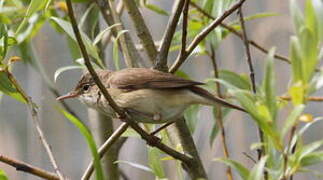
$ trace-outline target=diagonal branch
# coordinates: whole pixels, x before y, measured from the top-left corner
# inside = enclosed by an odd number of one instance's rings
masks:
[[[124,4],[128,11],[128,13],[134,24],[135,30],[136,28],[137,35],[147,54],[151,62],[154,63],[157,54],[157,50],[155,45],[151,34],[148,28],[145,23],[144,19],[139,10],[134,0],[123,0]]]
[[[219,17],[212,22],[212,23],[205,28],[196,36],[188,47],[187,46],[186,54],[182,56],[183,57],[178,56],[175,62],[170,69],[170,72],[175,72],[187,58],[202,40],[204,40],[207,35],[213,30],[227,17],[240,7],[241,7],[245,0],[239,0],[237,3],[232,6],[227,10]]]
[[[31,165],[24,162],[7,157],[3,155],[0,155],[0,161],[13,167],[16,168],[17,171],[21,171],[37,176],[45,179],[54,180],[60,180],[60,178],[55,174]]]
[[[38,114],[36,105],[20,86],[18,82],[16,81],[15,77],[11,74],[7,68],[3,70],[7,73],[7,74],[10,81],[16,88],[18,92],[22,95],[26,102],[29,110],[30,111],[33,122],[39,137],[42,144],[45,149],[51,163],[56,173],[61,180],[63,180],[65,179],[63,175],[60,171],[50,146],[47,141],[43,132],[40,126]]]
[[[237,36],[241,39],[243,39],[243,37],[242,33],[239,32],[233,28],[226,24],[222,22],[220,25],[222,27],[228,30],[232,33]],[[195,3],[191,1],[190,4],[192,6],[198,10],[199,12],[205,16],[210,19],[215,19],[215,17],[214,17],[208,13]],[[252,40],[248,40],[248,43],[256,48],[266,54],[268,54],[269,51],[260,45],[256,42]],[[286,57],[278,54],[275,54],[274,57],[279,60],[284,61],[290,64],[290,60]]]
[[[154,69],[157,69],[166,72],[168,71],[167,60],[168,54],[171,44],[172,39],[176,30],[176,27],[178,23],[180,16],[184,6],[185,0],[177,0],[176,2],[175,0],[174,7],[175,7],[169,22],[168,22],[164,35],[162,39],[161,46],[159,49],[159,52],[156,59],[156,64],[154,65]]]
[[[85,64],[95,82],[95,83],[99,88],[104,97],[108,102],[111,107],[112,107],[119,117],[122,120],[129,124],[134,130],[140,134],[142,138],[146,140],[149,145],[159,148],[159,149],[168,154],[174,158],[179,160],[181,161],[188,166],[192,165],[191,164],[191,158],[169,147],[161,142],[162,141],[157,140],[157,137],[153,136],[152,136],[145,131],[135,122],[130,118],[127,115],[121,108],[117,106],[117,105],[111,97],[107,90],[98,77],[95,71],[90,62],[89,56],[85,48],[84,42],[82,40],[75,18],[72,5],[71,0],[66,0],[67,5],[68,9],[68,13],[72,26],[73,30],[85,62]]]
[[[116,143],[116,142],[120,137],[127,129],[130,126],[126,123],[123,123],[123,124],[119,126],[120,127],[113,132],[113,133],[99,149],[98,152],[101,159],[105,153],[110,149],[112,145]],[[93,172],[94,168],[94,161],[92,160],[90,164],[88,166],[85,172],[82,177],[82,180],[88,180]]]

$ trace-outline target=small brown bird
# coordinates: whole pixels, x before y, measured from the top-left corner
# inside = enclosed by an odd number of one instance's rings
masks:
[[[174,121],[181,115],[187,107],[193,104],[200,104],[213,106],[219,104],[242,111],[246,111],[245,110],[235,105],[231,104],[220,98],[216,97],[207,91],[197,86],[205,84],[203,83],[184,79],[171,74],[145,68],[129,68],[118,71],[98,70],[97,73],[102,82],[105,86],[113,99],[117,105],[127,111],[136,122],[153,123],[162,123]],[[89,73],[88,72],[83,75],[75,88],[68,94],[57,98],[57,100],[78,97],[81,102],[106,114],[113,117],[115,114],[113,110],[103,96],[101,96],[100,91]]]

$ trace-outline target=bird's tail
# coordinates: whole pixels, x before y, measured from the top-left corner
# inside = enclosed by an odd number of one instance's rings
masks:
[[[241,111],[245,112],[247,111],[242,108],[236,105],[230,103],[221,98],[215,96],[206,90],[202,88],[196,86],[192,86],[191,88],[190,86],[190,90],[195,93],[207,99],[212,101],[213,102],[212,104],[216,103],[227,107],[235,109]]]

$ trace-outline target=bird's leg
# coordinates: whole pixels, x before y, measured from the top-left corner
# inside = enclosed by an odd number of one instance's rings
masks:
[[[157,129],[150,133],[150,135],[154,135],[161,131],[161,130],[165,129],[169,126],[175,122],[173,121],[171,122],[169,122],[165,124]]]

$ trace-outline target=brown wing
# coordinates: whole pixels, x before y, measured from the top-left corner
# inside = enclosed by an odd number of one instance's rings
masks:
[[[147,88],[154,89],[158,89],[179,88],[188,87],[196,85],[201,85],[204,83],[184,79],[173,75],[168,73],[164,73],[159,71],[143,68],[130,68],[128,69],[124,69],[119,71],[113,72],[108,81],[108,83],[111,87],[131,90],[142,89]]]

